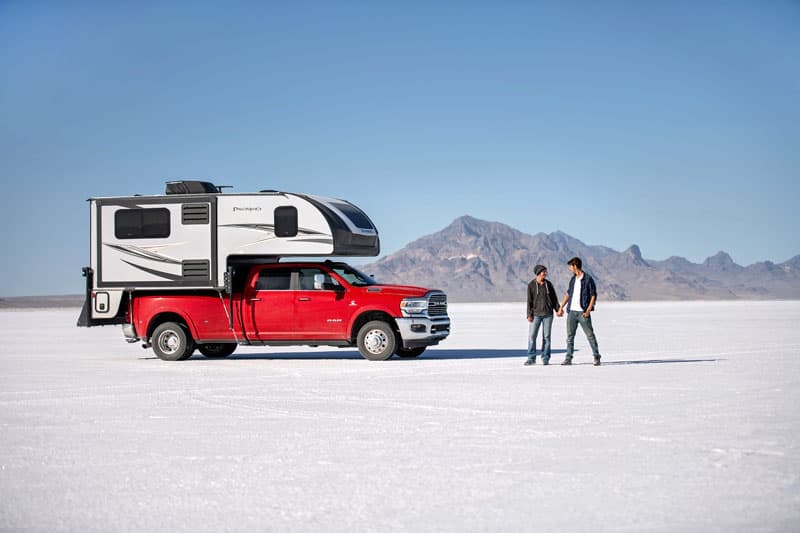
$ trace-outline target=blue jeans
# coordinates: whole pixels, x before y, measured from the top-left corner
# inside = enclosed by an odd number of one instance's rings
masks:
[[[536,351],[536,342],[540,326],[542,326],[543,336],[542,355],[543,359],[549,359],[551,354],[551,335],[553,316],[534,316],[533,320],[529,325],[528,355],[535,355]]]
[[[574,347],[574,340],[579,322],[593,351],[593,357],[598,358],[600,357],[599,349],[592,325],[591,316],[587,317],[583,317],[583,311],[569,311],[567,318],[567,337],[566,342],[567,348],[566,357],[572,359]]]

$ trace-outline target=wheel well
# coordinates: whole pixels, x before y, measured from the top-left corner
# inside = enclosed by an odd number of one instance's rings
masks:
[[[162,313],[153,317],[148,325],[147,334],[147,338],[150,339],[155,329],[160,325],[166,322],[175,322],[187,327],[188,331],[188,326],[183,317],[175,313]],[[190,332],[187,333],[191,336]]]
[[[394,332],[398,334],[399,330],[393,317],[386,312],[378,311],[368,311],[358,316],[354,323],[351,331],[350,340],[355,343],[356,338],[361,327],[368,322],[375,320],[382,321],[388,323]]]

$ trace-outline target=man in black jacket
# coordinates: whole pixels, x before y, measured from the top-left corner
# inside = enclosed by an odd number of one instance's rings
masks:
[[[594,365],[600,367],[601,357],[591,319],[591,314],[594,309],[597,293],[595,282],[592,276],[582,270],[582,262],[580,258],[574,257],[567,262],[572,276],[568,285],[568,289],[557,312],[559,316],[563,316],[565,305],[567,314],[567,336],[566,340],[567,350],[565,359],[561,365],[571,365],[573,356],[574,340],[578,324],[580,324],[592,349]]]
[[[529,323],[528,358],[524,365],[536,364],[536,343],[540,326],[542,326],[543,332],[542,361],[544,365],[548,365],[551,353],[551,334],[554,311],[559,310],[559,304],[556,292],[551,282],[546,279],[547,271],[545,266],[537,264],[534,268],[535,279],[528,284],[527,295],[527,319]]]

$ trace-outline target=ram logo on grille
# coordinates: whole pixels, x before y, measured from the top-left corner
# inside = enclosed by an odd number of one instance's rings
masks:
[[[434,294],[429,297],[428,314],[430,316],[440,316],[447,315],[447,300],[445,294]]]

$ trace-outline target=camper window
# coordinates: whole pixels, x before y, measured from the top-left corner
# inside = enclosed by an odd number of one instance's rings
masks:
[[[153,208],[149,209],[139,208],[133,209],[122,209],[115,212],[115,235],[117,239],[130,239],[163,238],[169,237],[170,233],[170,211],[165,208]]]
[[[332,202],[331,204],[343,214],[348,217],[355,227],[370,230],[375,229],[369,218],[359,209],[352,205],[339,202]]]
[[[293,206],[281,206],[276,208],[274,212],[275,230],[276,237],[295,237],[298,233],[298,215],[297,208]]]
[[[285,205],[275,208],[275,237],[297,237],[297,208],[292,205]]]

